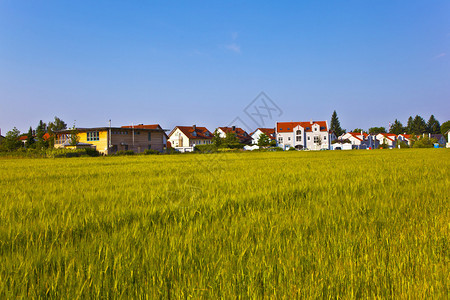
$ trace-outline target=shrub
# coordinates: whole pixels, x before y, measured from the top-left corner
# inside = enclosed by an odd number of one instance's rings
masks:
[[[218,147],[216,145],[212,144],[209,144],[205,145],[199,145],[195,146],[194,151],[202,153],[214,153],[218,151]]]
[[[148,149],[144,151],[143,154],[146,155],[159,155],[160,153],[159,151],[151,149]]]
[[[115,155],[120,156],[133,155],[136,153],[132,150],[119,150],[121,151],[117,151],[115,154]]]

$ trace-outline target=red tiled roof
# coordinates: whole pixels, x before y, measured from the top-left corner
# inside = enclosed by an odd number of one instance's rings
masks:
[[[213,138],[213,134],[205,127],[198,127],[197,125],[195,131],[196,135],[194,135],[194,127],[192,126],[176,126],[169,135],[170,136],[177,128],[190,139],[211,139]]]
[[[235,127],[234,131],[232,127],[218,127],[226,134],[232,132],[234,132],[235,133],[237,138],[242,142],[245,142],[250,140],[251,138],[249,134],[244,130],[241,128]]]
[[[257,129],[249,135],[251,136],[258,130],[259,130],[269,137],[270,139],[275,140],[275,129],[273,128],[257,128]]]
[[[312,132],[312,126],[317,123],[320,127],[319,131],[328,131],[327,124],[326,126],[326,121],[313,121],[312,124],[308,121],[309,122],[278,122],[277,125],[277,132],[292,132],[293,130],[296,126],[300,126],[305,129],[305,132]]]
[[[45,133],[43,136],[43,138],[45,141],[49,139],[50,138],[50,134],[49,133]],[[27,139],[27,135],[23,135],[19,137],[19,140],[22,141],[26,141]],[[34,138],[36,138],[36,135],[33,135]]]

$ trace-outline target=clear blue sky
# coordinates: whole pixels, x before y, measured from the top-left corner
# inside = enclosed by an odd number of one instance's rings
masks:
[[[441,123],[450,119],[450,1],[394,1],[288,1],[267,3],[263,1],[171,1],[169,6],[167,1],[30,1],[0,0],[0,126],[3,135],[14,126],[23,131],[36,126],[41,119],[47,122],[58,116],[72,126],[75,119],[78,127],[105,126],[110,118],[114,126],[142,123],[159,123],[168,130],[177,125],[203,125],[211,129],[229,124],[235,117],[244,116],[243,109],[263,90],[284,111],[278,121],[330,120],[333,109],[337,111],[342,127],[348,130],[358,127],[386,126],[396,118],[405,124],[409,115],[419,114],[427,120],[432,113]]]

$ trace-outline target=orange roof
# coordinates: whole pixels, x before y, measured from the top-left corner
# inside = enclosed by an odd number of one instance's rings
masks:
[[[43,138],[45,141],[49,139],[50,138],[50,134],[49,133],[45,133],[43,136]],[[27,135],[23,135],[19,137],[19,140],[23,141],[27,140]],[[36,138],[36,135],[33,135],[34,138]]]
[[[234,131],[232,127],[218,127],[226,134],[232,132],[234,132],[235,133],[237,138],[242,142],[249,141],[251,138],[247,132],[241,128],[236,127],[235,126]]]
[[[177,128],[190,139],[211,139],[213,138],[213,134],[205,127],[200,127],[196,126],[195,131],[193,126],[176,126],[169,135],[170,136]]]
[[[305,129],[305,132],[312,132],[312,126],[317,123],[320,127],[320,131],[328,131],[326,121],[312,121],[312,125],[311,122],[278,122],[277,125],[277,132],[292,132],[293,130],[296,126],[300,126]]]

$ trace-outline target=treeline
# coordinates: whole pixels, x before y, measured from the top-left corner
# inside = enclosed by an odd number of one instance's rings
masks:
[[[22,135],[19,130],[15,127],[11,130],[7,132],[4,139],[0,145],[0,151],[15,151],[21,148],[41,150],[49,149],[54,147],[55,133],[59,130],[67,129],[67,125],[64,121],[59,118],[55,116],[54,120],[47,123],[44,123],[41,119],[35,129],[30,126],[28,133]],[[25,144],[20,139],[20,138],[26,136]]]

